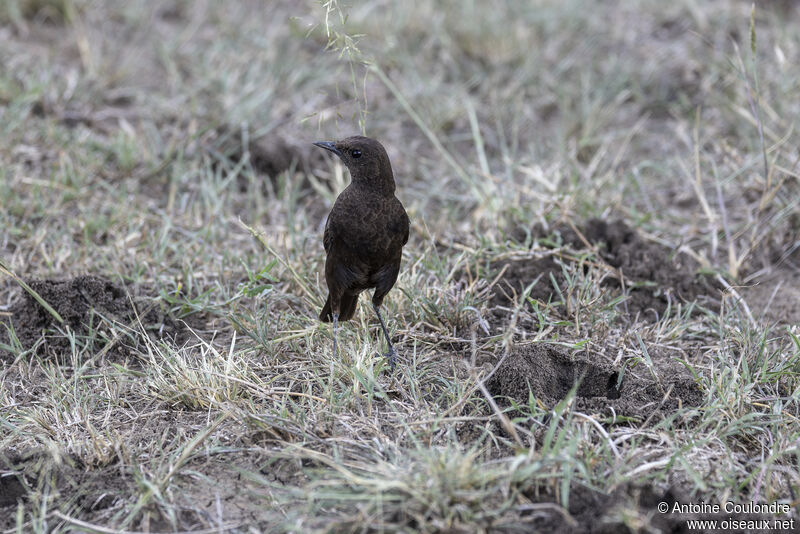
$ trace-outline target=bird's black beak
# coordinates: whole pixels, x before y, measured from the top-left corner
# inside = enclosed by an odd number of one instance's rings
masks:
[[[322,141],[318,141],[313,143],[314,145],[322,148],[332,152],[338,156],[342,157],[342,152],[337,148],[333,142]]]

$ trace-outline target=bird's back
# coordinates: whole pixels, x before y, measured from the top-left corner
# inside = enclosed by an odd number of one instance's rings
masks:
[[[342,260],[349,259],[363,265],[371,270],[379,269],[385,265],[399,260],[403,245],[408,241],[409,219],[400,201],[393,195],[380,195],[351,184],[340,195],[335,202],[327,221],[324,239],[325,248],[329,254],[333,253]]]

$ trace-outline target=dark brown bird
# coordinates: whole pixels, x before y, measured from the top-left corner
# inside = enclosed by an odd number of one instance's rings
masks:
[[[395,196],[395,183],[389,158],[383,146],[376,140],[360,136],[353,136],[334,142],[315,142],[314,144],[336,154],[350,171],[351,182],[335,201],[326,223],[323,239],[326,255],[325,274],[329,295],[319,317],[322,322],[333,322],[334,343],[333,350],[335,358],[337,351],[337,322],[351,319],[355,312],[359,294],[366,289],[375,288],[372,303],[389,347],[387,355],[392,370],[395,365],[396,354],[380,311],[383,299],[396,282],[400,268],[402,249],[409,238],[409,219],[402,204]]]

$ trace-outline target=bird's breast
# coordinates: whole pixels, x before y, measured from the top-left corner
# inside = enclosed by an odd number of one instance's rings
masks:
[[[407,218],[401,204],[396,198],[371,198],[367,196],[354,201],[346,197],[341,204],[337,201],[331,214],[331,236],[352,254],[361,258],[370,263],[370,259],[397,255],[402,248],[404,235],[407,231]]]

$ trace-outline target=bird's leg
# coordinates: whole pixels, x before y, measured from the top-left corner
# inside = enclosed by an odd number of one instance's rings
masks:
[[[396,365],[396,352],[391,342],[384,320],[381,315],[379,306],[373,303],[373,308],[376,313],[387,342],[389,349],[386,355],[384,355],[388,358],[389,364],[391,369],[394,370]]]
[[[333,319],[333,358],[336,359],[337,355],[337,341],[338,319],[338,313],[332,313]]]

